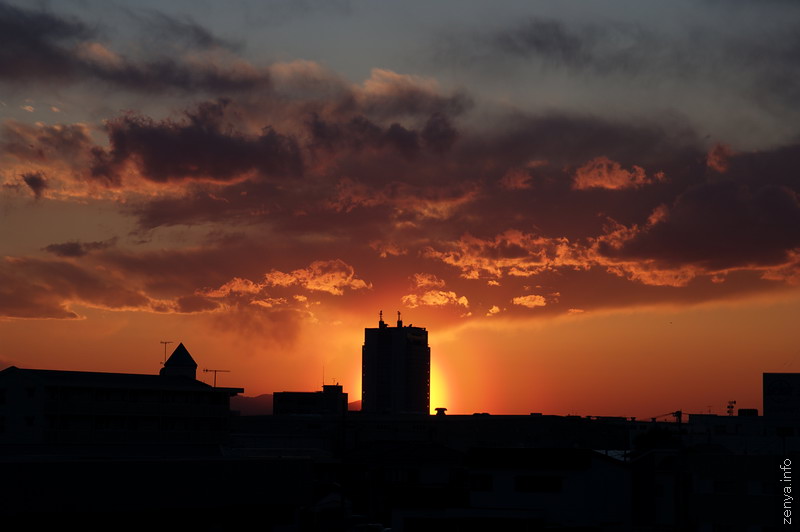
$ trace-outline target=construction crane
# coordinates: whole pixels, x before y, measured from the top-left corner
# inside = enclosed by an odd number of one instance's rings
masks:
[[[216,369],[203,369],[203,372],[207,372],[205,373],[211,372],[214,374],[213,379],[213,387],[217,387],[216,386],[217,373],[224,372],[230,372],[230,370]]]

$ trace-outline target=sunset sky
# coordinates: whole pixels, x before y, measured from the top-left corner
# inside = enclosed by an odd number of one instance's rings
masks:
[[[800,2],[772,0],[612,1],[456,1],[278,0],[198,1],[0,1],[0,366],[142,373],[157,373],[164,356],[162,341],[183,342],[202,368],[225,369],[217,384],[244,387],[247,396],[286,390],[311,391],[337,380],[354,399],[359,399],[362,329],[376,326],[380,309],[392,324],[399,309],[405,323],[428,328],[432,357],[432,407],[447,406],[449,414],[474,412],[649,416],[675,411],[724,413],[727,401],[761,410],[761,372],[800,371]]]

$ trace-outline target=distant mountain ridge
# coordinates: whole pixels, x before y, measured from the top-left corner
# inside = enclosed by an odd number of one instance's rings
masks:
[[[231,410],[237,411],[243,416],[273,415],[273,406],[274,398],[272,393],[258,395],[254,397],[242,396],[235,396],[231,398],[230,405]],[[353,411],[361,411],[361,400],[357,400],[348,403],[348,410]]]
[[[231,410],[237,411],[244,416],[267,415],[273,415],[273,394],[263,394],[255,397],[239,396],[235,396],[231,398],[230,405]]]

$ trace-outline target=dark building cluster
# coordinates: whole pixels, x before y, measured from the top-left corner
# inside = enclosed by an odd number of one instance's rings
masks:
[[[749,531],[784,530],[792,520],[792,467],[800,467],[800,374],[764,373],[764,416],[753,409],[729,409],[729,416],[675,412],[663,419],[638,420],[622,417],[531,415],[430,415],[430,352],[426,328],[405,326],[399,318],[395,328],[380,320],[377,328],[366,328],[362,356],[363,393],[360,411],[348,410],[348,395],[339,384],[323,385],[321,392],[274,392],[271,412],[244,416],[242,389],[211,386],[196,379],[197,364],[181,343],[156,376],[8,368],[0,372],[0,515],[4,522],[28,527],[53,522],[82,524],[84,528],[114,528],[114,524],[228,530],[244,526],[276,531],[455,530]]]

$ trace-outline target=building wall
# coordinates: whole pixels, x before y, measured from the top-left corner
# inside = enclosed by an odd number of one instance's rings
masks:
[[[800,373],[763,373],[763,400],[764,416],[771,417],[791,417],[800,418]]]
[[[273,396],[273,411],[275,415],[313,415],[342,416],[347,410],[347,403],[348,393],[343,393],[341,385],[323,385],[323,391],[317,392],[276,392]]]
[[[229,432],[230,412],[228,394],[220,389],[192,390],[103,387],[62,384],[41,384],[25,378],[7,377],[0,382],[0,443],[13,444],[58,444],[140,442],[169,443],[218,443],[224,440]]]
[[[430,407],[430,350],[425,329],[418,327],[403,327],[400,321],[398,327],[387,327],[382,321],[380,327],[365,329],[365,341],[362,351],[362,411],[372,413],[409,413],[428,414]]]

